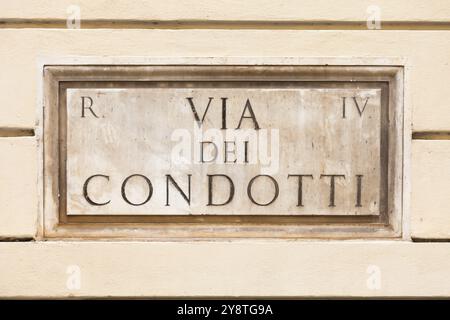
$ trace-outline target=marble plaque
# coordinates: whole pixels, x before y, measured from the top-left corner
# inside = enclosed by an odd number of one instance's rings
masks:
[[[239,65],[240,59],[233,65],[214,65],[208,60],[192,60],[198,65],[141,65],[131,66],[101,65],[48,66],[44,67],[44,138],[43,142],[44,216],[44,237],[85,239],[252,238],[365,238],[400,237],[402,228],[404,123],[403,114],[403,68],[395,66],[349,66]]]
[[[381,89],[371,88],[196,88],[159,88],[79,88],[67,90],[67,211],[69,215],[379,215],[381,196],[381,126],[382,120]]]

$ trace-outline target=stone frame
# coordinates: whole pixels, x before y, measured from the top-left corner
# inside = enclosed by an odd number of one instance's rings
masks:
[[[43,238],[116,239],[241,238],[320,238],[325,239],[336,238],[340,239],[369,238],[397,238],[402,236],[404,139],[403,66],[373,66],[343,65],[337,66],[316,65],[195,65],[138,65],[134,66],[112,65],[80,65],[76,66],[48,65],[44,66],[44,103],[45,107],[43,129],[44,175]],[[212,78],[230,81],[300,81],[316,84],[320,82],[335,83],[371,83],[385,86],[386,103],[388,107],[390,121],[384,124],[388,131],[388,145],[387,172],[388,196],[386,213],[380,217],[350,216],[333,217],[321,216],[209,216],[186,217],[170,216],[141,216],[136,219],[131,216],[93,216],[85,217],[64,215],[64,172],[63,167],[64,129],[60,122],[61,116],[60,107],[64,99],[64,90],[72,84],[103,82],[125,82],[131,86],[150,81],[198,81]]]

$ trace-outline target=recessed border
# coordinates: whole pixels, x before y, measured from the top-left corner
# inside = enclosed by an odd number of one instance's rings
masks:
[[[218,65],[190,65],[92,66],[80,65],[76,66],[48,65],[44,67],[44,94],[46,110],[44,124],[44,238],[77,238],[100,239],[104,238],[127,239],[218,238],[337,238],[341,239],[401,237],[403,174],[403,66],[343,66],[255,65]],[[277,221],[249,222],[228,216],[228,223],[224,221],[164,222],[152,223],[92,221],[61,221],[60,216],[54,213],[59,211],[60,189],[55,168],[59,168],[58,152],[57,148],[60,144],[59,136],[55,136],[54,120],[57,119],[60,82],[93,81],[137,81],[180,80],[180,72],[195,71],[186,78],[197,80],[210,76],[211,68],[226,73],[225,77],[230,81],[249,80],[256,80],[263,73],[266,80],[269,72],[271,80],[321,81],[352,82],[384,82],[389,84],[389,110],[392,110],[389,132],[389,154],[393,155],[389,167],[391,198],[387,221],[345,223],[345,221],[333,223],[327,220],[317,221],[306,221],[299,226],[298,221],[291,222],[277,217]],[[254,72],[253,77],[249,74],[249,69]]]

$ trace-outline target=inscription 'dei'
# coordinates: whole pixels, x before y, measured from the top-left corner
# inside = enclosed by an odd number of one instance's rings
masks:
[[[380,215],[381,157],[381,89],[317,88],[165,88],[81,89],[70,88],[67,92],[67,215],[74,215],[186,215],[191,214],[238,215]]]

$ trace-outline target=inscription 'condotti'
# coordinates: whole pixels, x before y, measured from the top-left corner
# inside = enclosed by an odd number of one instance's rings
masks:
[[[246,87],[220,88],[172,88],[174,87],[142,88],[71,88],[67,90],[67,215],[348,215],[379,215],[382,184],[381,131],[380,126],[382,119],[381,88],[258,88]]]

